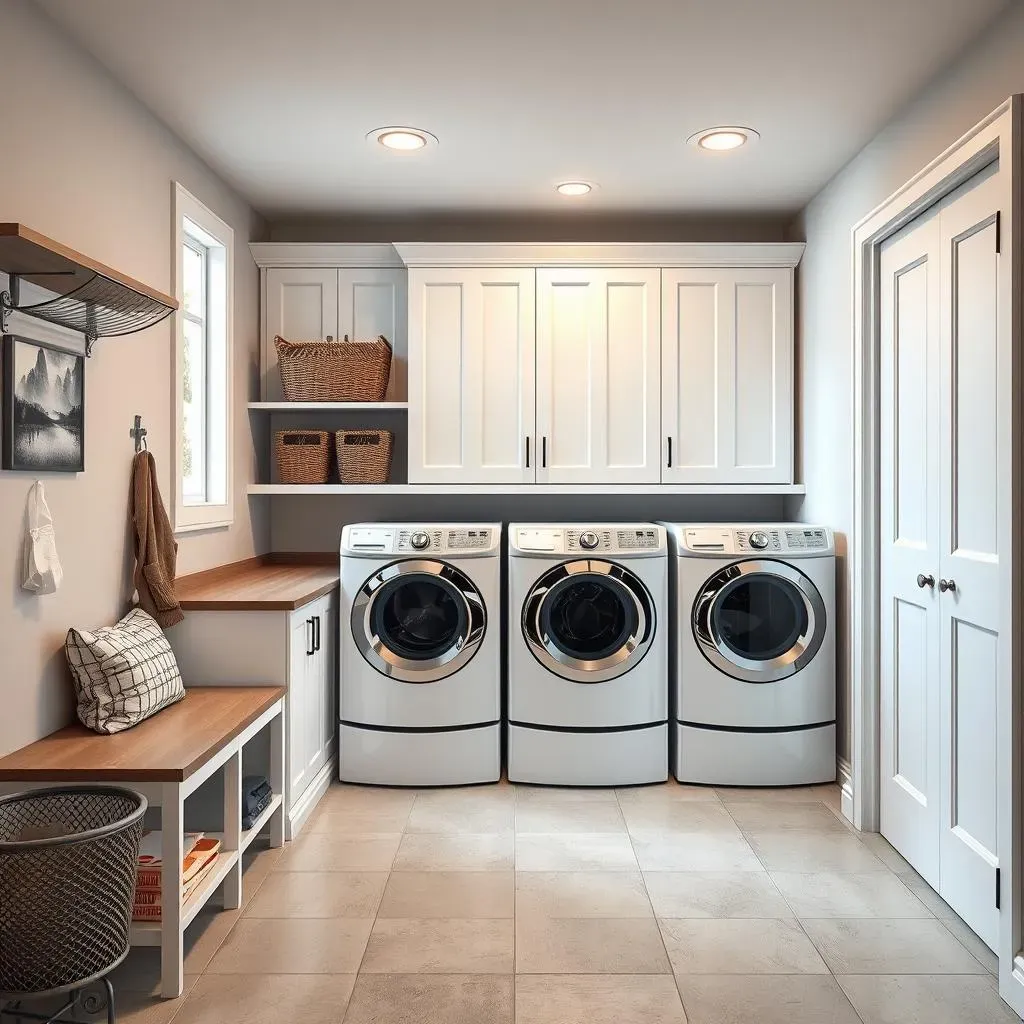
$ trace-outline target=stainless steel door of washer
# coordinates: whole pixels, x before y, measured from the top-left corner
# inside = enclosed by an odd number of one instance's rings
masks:
[[[465,666],[479,649],[487,626],[487,612],[482,596],[466,574],[446,562],[427,559],[408,559],[389,564],[365,581],[354,600],[351,615],[351,628],[357,648],[368,663],[383,674],[397,680],[412,683],[428,683],[446,678]]]
[[[642,580],[623,566],[602,560],[589,559],[563,563],[544,573],[532,587],[523,605],[522,630],[529,649],[544,667],[563,678],[580,683],[598,683],[618,677],[635,667],[650,647],[656,627],[653,601]]]
[[[693,633],[699,648],[710,663],[730,677],[752,683],[771,683],[790,677],[806,666],[820,650],[827,624],[824,602],[813,582],[792,564],[771,559],[753,559],[728,565],[707,580],[695,600],[692,613]]]

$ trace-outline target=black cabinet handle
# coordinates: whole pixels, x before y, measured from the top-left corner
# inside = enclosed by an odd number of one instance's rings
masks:
[[[314,617],[314,651],[317,652],[321,649],[321,618],[319,615]]]
[[[546,468],[547,454],[547,440],[546,436],[542,436],[542,468]]]
[[[310,656],[314,654],[316,650],[315,643],[315,632],[314,619],[309,617],[306,621],[307,629],[307,642],[309,646],[306,651],[306,656]]]
[[[672,468],[672,450],[673,444],[671,435],[667,439],[667,468]]]
[[[525,464],[526,468],[530,468],[530,438],[528,435],[525,440],[525,452],[526,450]]]

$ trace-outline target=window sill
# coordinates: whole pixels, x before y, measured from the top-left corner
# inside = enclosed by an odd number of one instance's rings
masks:
[[[233,516],[229,518],[219,518],[206,521],[175,524],[173,531],[175,536],[182,534],[194,533],[204,531],[229,528],[234,522]]]

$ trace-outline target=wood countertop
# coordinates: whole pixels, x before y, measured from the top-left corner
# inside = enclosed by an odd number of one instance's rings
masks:
[[[187,687],[186,697],[132,728],[112,735],[99,735],[76,722],[0,759],[0,781],[41,782],[184,781],[286,694],[286,688],[279,686]]]
[[[339,585],[339,569],[336,555],[325,564],[325,556],[314,556],[318,562],[302,564],[281,561],[273,555],[256,558],[181,577],[176,580],[177,597],[183,610],[232,610],[236,611],[295,610],[329,593]]]

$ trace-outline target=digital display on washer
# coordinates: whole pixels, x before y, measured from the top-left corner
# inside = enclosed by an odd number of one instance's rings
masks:
[[[616,535],[616,541],[619,548],[623,550],[641,550],[654,549],[658,547],[658,535],[655,529],[644,528],[632,530],[617,530]]]
[[[484,549],[490,547],[491,533],[490,529],[462,529],[448,531],[448,547],[453,550],[465,550]]]
[[[809,529],[805,530],[786,530],[786,541],[788,548],[796,550],[808,550],[821,549],[827,546],[825,531],[820,529]]]

